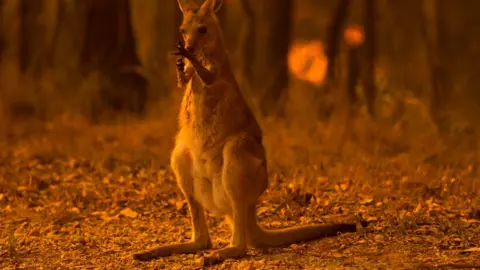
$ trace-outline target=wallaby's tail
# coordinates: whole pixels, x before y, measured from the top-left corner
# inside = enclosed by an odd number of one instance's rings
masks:
[[[251,234],[250,243],[251,246],[260,248],[281,246],[328,237],[335,236],[339,233],[352,232],[357,232],[357,225],[354,223],[346,223],[332,224],[318,225],[320,224],[312,225],[297,226],[281,229],[275,229],[273,230],[261,228],[255,220],[249,226]]]

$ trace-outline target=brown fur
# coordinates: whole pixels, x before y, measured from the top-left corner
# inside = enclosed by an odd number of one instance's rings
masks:
[[[356,224],[312,225],[276,230],[265,230],[258,225],[255,208],[259,198],[268,186],[265,151],[262,142],[262,131],[242,95],[229,63],[220,27],[214,13],[216,0],[206,0],[201,7],[193,5],[188,0],[177,0],[184,15],[183,23],[181,27],[186,47],[192,48],[194,57],[186,63],[184,72],[179,72],[178,85],[185,88],[179,116],[179,131],[176,137],[176,145],[171,156],[171,166],[175,174],[178,184],[188,203],[192,219],[193,234],[191,242],[161,246],[148,252],[136,254],[135,259],[148,260],[158,257],[181,253],[193,253],[213,247],[211,242],[203,209],[211,211],[214,215],[224,216],[230,221],[233,233],[230,246],[214,251],[206,259],[207,263],[214,263],[230,258],[237,258],[245,255],[248,247],[267,247],[278,246],[335,235],[339,232],[356,231]],[[199,34],[198,29],[203,26],[208,30],[205,34]]]

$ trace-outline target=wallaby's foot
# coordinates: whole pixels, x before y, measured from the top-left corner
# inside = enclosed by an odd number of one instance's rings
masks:
[[[245,256],[247,252],[247,248],[242,248],[231,246],[229,247],[228,247],[213,251],[209,254],[204,256],[204,264],[205,266],[217,264],[222,262],[228,259],[234,259],[239,258]]]
[[[196,253],[205,250],[213,248],[211,241],[205,241],[203,242],[191,242],[175,244],[160,246],[151,250],[141,253],[137,253],[133,255],[133,259],[141,261],[147,261],[152,260],[157,258],[169,256],[175,254],[187,254]]]

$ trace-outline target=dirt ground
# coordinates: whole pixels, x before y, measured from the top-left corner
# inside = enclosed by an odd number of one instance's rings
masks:
[[[0,164],[0,269],[202,269],[201,254],[172,256],[149,262],[133,261],[132,254],[165,243],[189,241],[190,233],[189,214],[185,203],[166,164],[155,164],[151,158],[124,159],[114,156],[100,159],[80,158],[56,153],[32,154],[19,146],[10,151],[1,151]],[[218,265],[205,267],[209,269],[427,269],[480,268],[480,206],[476,192],[444,192],[458,181],[449,177],[444,184],[436,187],[405,180],[401,177],[384,178],[369,185],[358,185],[355,179],[332,180],[319,174],[312,186],[299,186],[293,177],[278,168],[271,168],[271,184],[257,208],[262,226],[277,228],[299,224],[334,222],[353,220],[359,215],[370,222],[366,230],[311,242],[265,250],[250,249],[247,257],[237,260],[230,260]],[[222,219],[208,217],[215,248],[226,246],[231,233]]]

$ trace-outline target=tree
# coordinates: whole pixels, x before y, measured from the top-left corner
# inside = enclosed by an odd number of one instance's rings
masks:
[[[342,33],[344,29],[348,11],[351,4],[351,0],[341,0],[338,4],[333,17],[328,26],[327,49],[327,53],[326,51],[328,61],[327,72],[327,81],[333,81],[335,77],[335,71],[338,53],[340,48],[340,42],[342,38]]]
[[[131,23],[130,8],[129,0],[111,0],[101,1],[89,0],[83,2],[86,6],[85,37],[81,53],[81,70],[86,73],[96,70],[103,72],[105,83],[101,85],[100,96],[102,102],[100,110],[105,106],[116,111],[127,111],[139,113],[144,113],[147,97],[147,87],[148,81],[142,76],[135,72],[126,72],[121,69],[131,66],[139,66],[140,62],[136,53],[136,46]],[[99,115],[96,110],[93,115]]]
[[[268,0],[263,1],[239,0],[233,2],[228,8],[226,16],[225,35],[228,48],[234,52],[233,59],[234,65],[238,67],[240,82],[249,95],[259,100],[258,104],[263,115],[281,115],[284,106],[282,98],[288,86],[288,69],[287,56],[290,44],[293,15],[293,0],[282,1]],[[235,24],[239,25],[237,29]]]
[[[377,94],[376,84],[375,77],[375,66],[377,49],[376,42],[376,27],[375,23],[377,16],[376,12],[377,4],[377,0],[365,0],[364,14],[365,36],[365,54],[364,77],[363,86],[364,84],[364,91],[368,110],[371,116],[375,118],[375,102]]]
[[[448,99],[449,86],[447,86],[447,78],[442,64],[439,40],[439,19],[437,15],[438,11],[437,0],[423,0],[424,8],[424,32],[427,50],[427,62],[429,70],[429,79],[431,91],[431,113],[434,118],[436,123],[439,127],[442,126],[442,115],[445,110],[446,103]]]
[[[181,18],[181,13],[175,1],[130,0],[131,18],[131,23],[135,45],[136,53],[140,62],[141,68],[141,72],[148,80],[150,85],[148,93],[149,98],[149,102],[155,103],[159,99],[164,98],[169,95],[174,84],[175,71],[170,52],[173,50],[175,42],[178,40],[178,28]]]
[[[260,101],[260,106],[261,110],[264,115],[275,115],[273,114],[283,115],[284,105],[282,98],[288,88],[289,82],[288,60],[287,59],[291,38],[291,33],[293,18],[293,0],[287,0],[280,1],[276,0],[266,0],[264,1],[257,1],[263,4],[260,8],[259,12],[260,18],[259,23],[263,25],[257,25],[258,29],[262,29],[258,33],[257,40],[262,41],[261,46],[261,53],[256,54],[257,60],[257,64],[262,68],[258,71],[256,79],[257,83],[255,85],[263,91]]]
[[[82,97],[92,104],[83,109],[96,119],[105,110],[128,112],[142,114],[145,110],[148,96],[153,101],[168,93],[170,85],[168,52],[173,48],[172,26],[174,1],[166,3],[144,0],[108,0],[104,1],[84,0],[57,1],[1,0],[1,21],[0,48],[2,62],[7,63],[3,67],[22,75],[37,81],[46,75],[54,78],[49,78],[52,85],[46,88],[58,88],[59,99],[80,95],[76,90],[94,74],[98,75],[90,97]],[[149,88],[152,83],[155,87]]]

